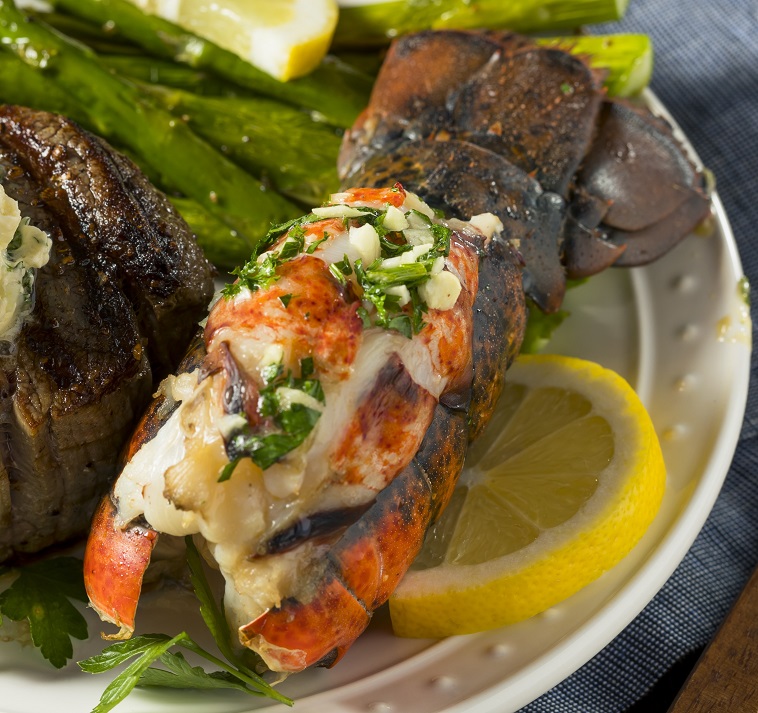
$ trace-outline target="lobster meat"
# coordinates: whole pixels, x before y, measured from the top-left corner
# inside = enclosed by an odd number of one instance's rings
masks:
[[[599,74],[565,51],[535,47],[528,39],[505,33],[424,32],[395,41],[379,75],[370,104],[344,140],[338,167],[347,188],[304,219],[273,230],[260,253],[212,308],[203,332],[175,376],[167,378],[127,450],[123,472],[97,512],[85,554],[85,581],[92,606],[126,638],[131,634],[144,574],[158,537],[192,535],[226,580],[225,608],[242,644],[259,653],[271,670],[289,672],[336,662],[368,624],[373,611],[386,601],[418,552],[428,528],[449,501],[469,443],[479,436],[494,409],[507,369],[522,344],[528,297],[547,313],[560,308],[567,276],[589,275],[613,264],[640,264],[665,252],[708,214],[706,179],[687,159],[667,125],[641,108],[604,98]],[[651,170],[662,186],[648,186]]]

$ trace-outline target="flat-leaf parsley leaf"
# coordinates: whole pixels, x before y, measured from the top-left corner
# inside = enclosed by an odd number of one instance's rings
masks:
[[[70,600],[87,601],[83,580],[82,561],[74,557],[60,557],[29,564],[18,570],[18,576],[8,588],[0,594],[0,614],[14,621],[28,620],[33,643],[50,663],[57,668],[62,668],[73,655],[72,637],[82,640],[87,638],[87,625],[85,619]]]

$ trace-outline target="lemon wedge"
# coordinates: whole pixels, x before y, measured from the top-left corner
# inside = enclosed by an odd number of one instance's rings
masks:
[[[130,0],[145,11],[162,17],[238,55],[283,82],[304,75],[316,68],[327,52],[338,20],[338,6],[335,0]]]
[[[636,544],[652,522],[663,496],[666,474],[660,445],[649,415],[630,385],[617,374],[592,362],[561,356],[521,356],[509,371],[507,384],[491,424],[470,450],[462,476],[446,511],[428,534],[420,556],[389,602],[393,627],[397,635],[434,638],[485,630],[524,620],[561,602],[618,563]]]

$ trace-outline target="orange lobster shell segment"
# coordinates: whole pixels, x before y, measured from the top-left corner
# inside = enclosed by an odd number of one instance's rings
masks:
[[[427,481],[418,466],[411,464],[381,493],[366,515],[357,521],[332,548],[329,557],[335,563],[341,578],[357,598],[363,602],[369,610],[373,611],[387,600],[419,551],[431,516],[431,492]]]
[[[84,578],[86,590],[92,606],[104,621],[108,621],[120,627],[120,632],[103,638],[116,639],[128,638],[134,630],[135,615],[141,591],[143,575],[148,565],[159,533],[146,527],[132,526],[122,530],[117,521],[117,511],[110,497],[106,496],[102,500],[94,517],[84,557]]]
[[[329,662],[332,666],[343,654],[368,625],[370,614],[336,578],[332,577],[323,581],[309,602],[301,602],[293,598],[283,600],[280,606],[269,610],[239,630],[240,640],[243,644],[257,651],[272,670],[298,672],[335,654]]]

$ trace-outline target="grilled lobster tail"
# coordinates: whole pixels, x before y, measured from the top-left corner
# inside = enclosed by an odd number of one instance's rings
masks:
[[[519,264],[512,250],[499,240],[480,245],[479,285],[473,307],[472,376],[468,385],[457,393],[443,392],[423,440],[413,459],[377,496],[375,502],[329,548],[317,573],[299,584],[281,603],[240,629],[241,641],[260,653],[273,670],[299,670],[317,663],[334,665],[368,624],[373,611],[388,600],[421,548],[427,529],[448,503],[463,465],[468,443],[479,435],[490,418],[503,384],[505,372],[519,350],[525,327],[525,312]]]
[[[97,514],[85,555],[85,579],[92,605],[126,637],[131,633],[143,575],[159,533],[200,535],[227,580],[226,608],[243,644],[257,651],[274,671],[296,671],[318,663],[333,664],[367,626],[373,611],[386,601],[422,546],[425,531],[450,499],[469,441],[478,435],[492,413],[508,365],[518,351],[526,323],[520,259],[508,245],[461,222],[439,223],[428,208],[397,185],[392,189],[346,191],[326,210],[342,217],[311,218],[286,232],[246,270],[256,272],[270,259],[276,266],[274,279],[219,300],[210,313],[203,337],[183,363],[184,374],[169,380],[140,426],[128,451],[124,471]],[[288,419],[307,412],[316,424],[303,442],[275,458],[266,460],[267,447],[291,437],[261,404],[269,404],[274,383],[280,399],[289,399]],[[425,275],[417,289],[410,278],[395,294],[370,282],[409,272]],[[377,254],[363,240],[368,235],[381,245],[376,228],[388,231]],[[386,309],[396,310],[389,329],[376,322]],[[413,320],[421,314],[410,307],[426,296],[422,324]],[[381,307],[367,312],[369,292]],[[384,250],[398,255],[370,259]],[[227,523],[231,507],[238,522]]]

